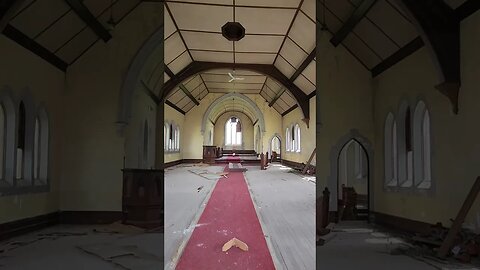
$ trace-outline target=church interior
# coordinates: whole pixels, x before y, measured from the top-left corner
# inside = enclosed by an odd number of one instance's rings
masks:
[[[480,53],[480,1],[474,0],[91,0],[0,0],[0,269],[166,269],[170,270],[253,269],[480,269],[480,173],[477,168],[480,157],[479,128],[480,107],[474,102],[480,95]]]

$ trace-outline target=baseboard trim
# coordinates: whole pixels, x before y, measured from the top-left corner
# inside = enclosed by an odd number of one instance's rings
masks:
[[[391,215],[377,212],[370,212],[373,216],[373,222],[384,227],[398,231],[410,233],[415,233],[428,234],[430,231],[430,229],[433,224],[431,224],[406,218]]]
[[[49,226],[59,224],[60,216],[59,212],[54,212],[50,213],[22,219],[1,224],[0,225],[0,240],[4,240],[13,237],[24,234],[44,228]]]
[[[181,164],[184,161],[181,159],[179,160],[173,161],[165,163],[164,164],[164,168],[167,168]]]
[[[109,224],[123,219],[123,213],[120,211],[62,211],[60,215],[60,223],[63,224]]]

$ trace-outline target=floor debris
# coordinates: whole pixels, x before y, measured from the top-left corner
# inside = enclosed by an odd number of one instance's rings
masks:
[[[142,228],[136,227],[137,226],[123,224],[119,221],[109,225],[96,228],[93,229],[94,232],[99,233],[120,234],[137,234],[146,232],[146,230]]]
[[[244,251],[248,251],[248,245],[240,240],[236,238],[232,238],[232,239],[228,241],[223,245],[222,250],[224,252],[228,251],[230,248],[235,247],[236,247]]]
[[[106,261],[110,262],[114,264],[130,270],[137,270],[158,269],[162,268],[162,260],[158,257],[154,255],[141,250],[137,246],[133,245],[119,246],[108,244],[97,244],[93,245],[78,246],[78,248],[87,253],[98,257]]]

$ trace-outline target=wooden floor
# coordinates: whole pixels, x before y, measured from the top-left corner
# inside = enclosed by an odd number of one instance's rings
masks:
[[[275,264],[276,269],[306,270],[315,269],[315,232],[314,228],[315,212],[315,184],[311,177],[306,178],[290,172],[288,167],[272,164],[267,171],[260,171],[259,166],[246,166],[245,177],[271,254]],[[182,165],[167,170],[165,180],[166,204],[165,217],[166,221],[165,236],[165,261],[172,270],[177,260],[190,236],[195,226],[213,187],[215,180],[207,180],[191,173],[189,168]],[[220,171],[223,167],[211,167],[203,168],[209,171]],[[201,192],[197,193],[196,189],[203,185]]]

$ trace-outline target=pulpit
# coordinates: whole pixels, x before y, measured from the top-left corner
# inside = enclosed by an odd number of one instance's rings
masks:
[[[130,169],[123,169],[123,192],[122,201],[123,223],[133,225],[144,228],[155,228],[163,226],[164,210],[164,174],[163,170]]]
[[[212,164],[214,164],[217,157],[217,147],[215,146],[210,146],[204,145],[203,148],[203,163]]]

